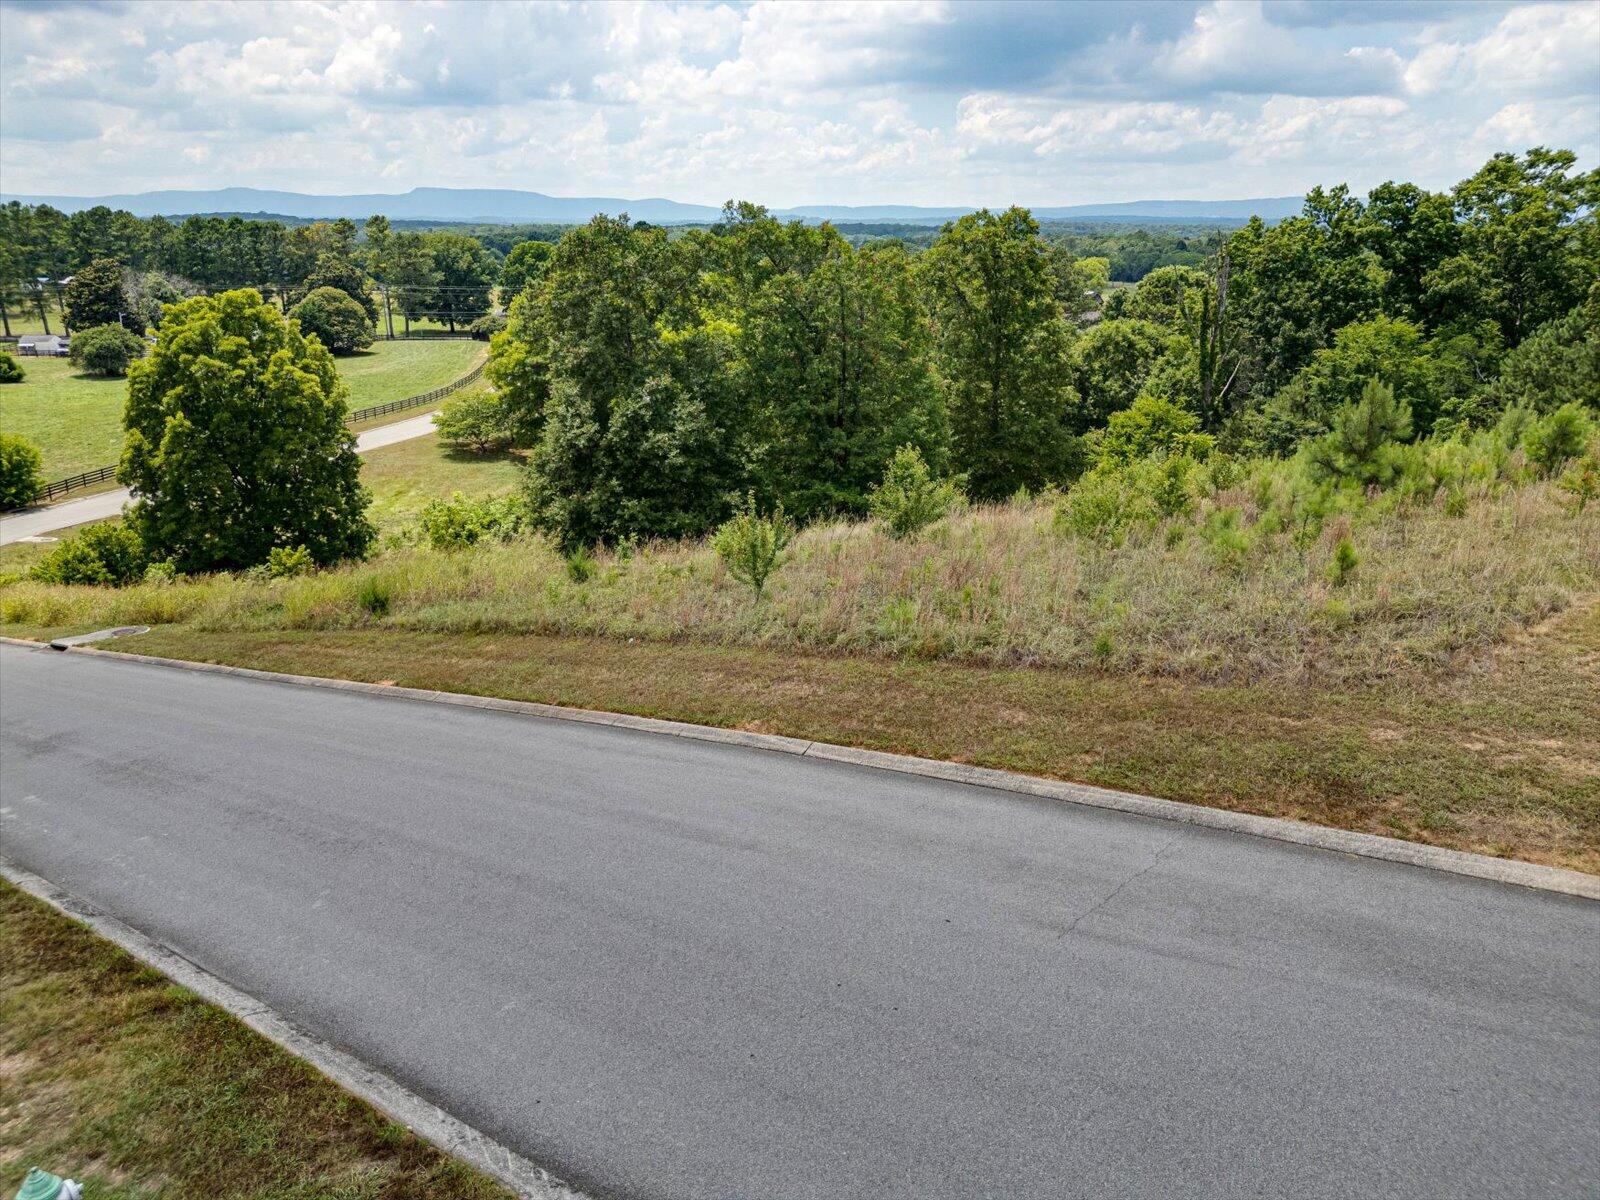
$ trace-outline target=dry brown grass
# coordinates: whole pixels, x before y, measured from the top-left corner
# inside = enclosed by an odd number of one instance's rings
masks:
[[[1050,505],[1039,501],[968,510],[900,542],[875,523],[843,522],[805,530],[759,604],[731,579],[705,543],[649,545],[630,552],[602,551],[594,578],[575,583],[560,555],[539,539],[448,555],[416,548],[394,550],[366,564],[274,584],[223,578],[113,592],[22,584],[0,591],[0,622],[34,628],[184,621],[197,629],[318,630],[381,626],[412,631],[586,635],[892,655],[1003,665],[1071,666],[1212,680],[1375,680],[1468,666],[1513,634],[1600,590],[1600,511],[1572,517],[1547,483],[1477,499],[1460,518],[1429,504],[1374,518],[1352,531],[1361,563],[1344,587],[1329,582],[1327,569],[1333,545],[1349,526],[1337,521],[1305,548],[1285,534],[1256,536],[1243,555],[1224,555],[1190,522],[1159,526],[1114,549],[1056,532]],[[357,602],[362,583],[377,577],[392,595],[387,615],[375,618]]]

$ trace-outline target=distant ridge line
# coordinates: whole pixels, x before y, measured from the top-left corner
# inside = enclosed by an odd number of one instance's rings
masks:
[[[69,214],[100,205],[130,212],[139,217],[240,214],[303,219],[363,219],[379,212],[393,219],[462,224],[581,223],[600,213],[627,214],[634,219],[663,224],[707,223],[720,217],[720,208],[659,198],[556,197],[533,191],[502,189],[415,188],[408,192],[322,195],[239,187],[203,190],[170,190],[91,196],[2,194],[0,200],[49,205]],[[1043,220],[1242,222],[1255,215],[1271,222],[1299,212],[1303,202],[1299,196],[1225,200],[1153,200],[1060,206],[1032,206],[1034,217]],[[973,211],[975,207],[896,205],[802,205],[773,210],[774,217],[849,223],[939,224]]]

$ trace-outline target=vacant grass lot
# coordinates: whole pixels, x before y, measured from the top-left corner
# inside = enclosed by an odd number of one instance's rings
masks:
[[[27,378],[20,384],[0,385],[0,431],[22,435],[41,448],[42,470],[47,480],[58,479],[119,461],[123,438],[121,419],[126,393],[126,379],[107,379],[80,373],[66,359],[22,359]],[[484,353],[483,343],[461,340],[375,343],[371,351],[336,359],[339,371],[350,390],[349,406],[352,410],[411,397],[464,376]],[[402,413],[384,419],[400,419]]]
[[[761,603],[732,581],[704,542],[601,553],[593,575],[575,579],[562,556],[538,538],[451,554],[401,545],[367,563],[282,582],[224,578],[112,591],[15,584],[0,592],[0,631],[31,637],[136,622],[161,628],[119,645],[131,650],[668,716],[968,761],[1587,869],[1600,869],[1600,512],[1572,516],[1549,483],[1477,496],[1458,517],[1433,504],[1403,508],[1356,527],[1361,565],[1341,587],[1329,582],[1327,539],[1302,547],[1287,537],[1261,539],[1244,565],[1168,528],[1113,550],[1056,531],[1048,503],[1018,503],[961,512],[911,540],[892,541],[876,523],[837,523],[804,530]],[[509,486],[509,464],[481,464],[485,489]],[[377,592],[387,601],[377,615],[361,599]]]
[[[362,482],[373,492],[371,515],[382,533],[397,532],[414,523],[424,506],[433,499],[447,498],[456,492],[475,497],[503,494],[515,490],[520,478],[521,457],[512,453],[479,455],[457,452],[441,444],[436,436],[432,435],[374,450],[362,456]]]
[[[10,1197],[31,1165],[44,1165],[81,1181],[92,1200],[152,1200],[156,1197],[228,1197],[234,1200],[287,1200],[291,1197],[480,1200],[510,1196],[498,1184],[440,1153],[237,1021],[11,885],[0,884],[0,1192]]]
[[[123,439],[121,416],[126,395],[127,380],[86,375],[64,358],[21,358],[26,377],[22,383],[0,385],[0,431],[21,435],[40,448],[44,479],[55,480],[119,461]]]

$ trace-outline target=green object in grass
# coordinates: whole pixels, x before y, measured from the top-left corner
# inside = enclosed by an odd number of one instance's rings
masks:
[[[74,1182],[60,1177],[39,1168],[33,1168],[26,1177],[17,1195],[16,1200],[79,1200],[82,1194],[78,1185]]]

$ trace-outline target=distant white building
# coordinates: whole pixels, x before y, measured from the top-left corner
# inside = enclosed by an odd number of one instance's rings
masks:
[[[50,334],[31,334],[19,336],[17,345],[19,355],[41,357],[63,357],[68,355],[70,348],[70,339],[68,335]]]

